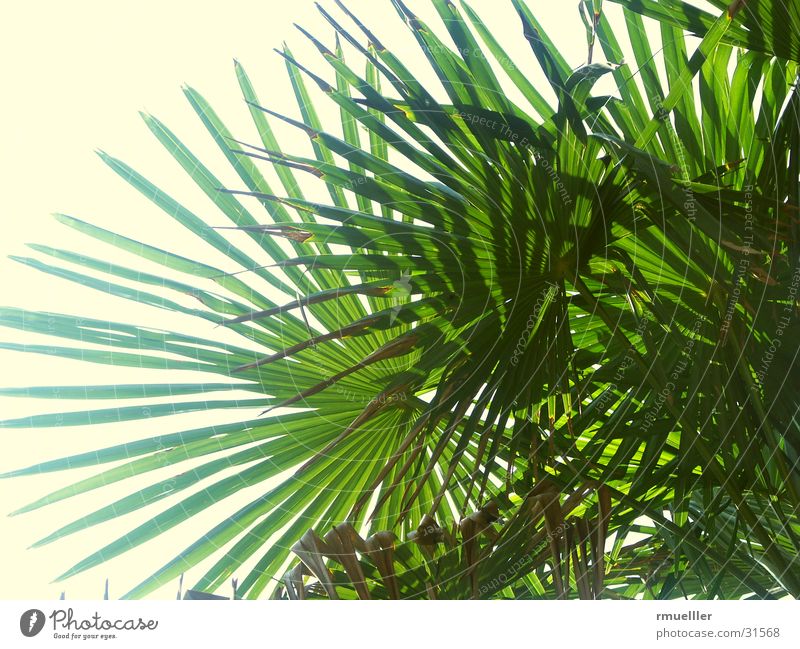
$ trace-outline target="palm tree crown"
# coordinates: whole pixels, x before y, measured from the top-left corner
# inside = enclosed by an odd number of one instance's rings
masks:
[[[228,188],[157,117],[143,116],[149,129],[231,223],[216,229],[181,203],[121,160],[101,153],[103,161],[179,223],[229,258],[224,270],[61,214],[57,220],[95,240],[164,266],[164,275],[152,275],[102,258],[42,245],[20,262],[56,277],[206,323],[207,338],[136,324],[3,308],[3,325],[106,348],[2,344],[2,348],[120,366],[165,370],[161,384],[81,387],[86,399],[187,396],[190,400],[45,415],[1,422],[6,427],[102,423],[224,408],[242,409],[241,421],[149,437],[12,471],[6,477],[110,464],[94,475],[27,505],[25,512],[170,465],[176,472],[63,526],[38,543],[44,544],[148,506],[153,518],[73,566],[62,578],[87,570],[149,540],[246,487],[283,479],[225,518],[126,595],[140,598],[216,553],[219,559],[194,585],[212,593],[237,574],[236,596],[337,597],[773,597],[800,594],[800,493],[796,342],[798,336],[800,161],[800,1],[720,2],[709,12],[679,1],[621,0],[625,21],[614,33],[601,0],[580,2],[589,55],[577,69],[569,65],[523,0],[513,0],[532,59],[514,62],[468,3],[432,0],[442,25],[430,28],[400,0],[390,0],[441,84],[432,90],[339,0],[336,15],[321,9],[336,38],[323,40],[300,28],[330,67],[324,79],[282,49],[299,114],[283,116],[264,106],[239,63],[235,72],[260,141],[237,139],[197,91],[185,88],[188,101],[241,180]],[[307,134],[312,152],[304,157],[282,150],[271,128],[278,119]],[[325,130],[310,99],[313,85],[340,108],[341,132]],[[219,375],[217,382],[172,383],[175,369]],[[538,63],[550,87],[533,86],[525,70]],[[663,50],[658,53],[644,26],[656,18]],[[256,259],[235,244],[246,236],[261,247]],[[238,335],[238,345],[215,337],[217,324]],[[310,200],[304,190],[322,184],[329,200]],[[52,387],[2,392],[47,397]],[[623,61],[621,35],[628,40],[636,61]],[[613,82],[614,94],[598,94],[599,81]],[[270,291],[255,290],[251,276],[269,283]],[[271,185],[264,171],[271,166],[281,186]]]

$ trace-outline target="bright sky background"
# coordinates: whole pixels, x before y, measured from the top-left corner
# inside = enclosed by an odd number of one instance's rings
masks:
[[[330,79],[329,69],[291,24],[298,21],[331,46],[331,31],[309,0],[201,2],[144,0],[134,3],[48,1],[7,6],[0,47],[4,96],[0,111],[5,136],[0,154],[2,237],[0,241],[0,305],[84,315],[211,336],[208,326],[171,315],[164,321],[164,312],[106,296],[42,274],[5,258],[7,254],[39,256],[25,248],[27,241],[48,244],[163,273],[163,269],[96,243],[55,222],[49,214],[57,210],[210,264],[225,263],[110,171],[92,151],[100,148],[124,160],[211,223],[223,224],[223,218],[149,132],[136,111],[150,111],[165,123],[231,188],[241,185],[180,91],[183,82],[199,89],[238,138],[258,141],[236,81],[232,63],[234,56],[244,64],[264,105],[296,117],[297,111],[281,58],[271,50],[287,40],[296,57]],[[65,589],[68,599],[101,598],[105,577],[111,577],[111,598],[122,595],[220,520],[225,513],[255,497],[249,489],[146,545],[59,585],[50,581],[85,556],[152,517],[150,508],[33,551],[25,548],[54,529],[176,470],[156,472],[19,517],[7,518],[3,515],[61,486],[98,471],[92,469],[0,482],[1,599],[55,598]],[[54,429],[4,429],[0,472],[68,454],[211,423],[212,415],[189,414],[143,422]],[[200,376],[114,368],[0,350],[0,386],[10,386],[198,381]],[[351,0],[347,3],[412,70],[426,69],[418,48],[387,0]],[[543,80],[509,1],[472,0],[471,4],[515,60],[541,88]],[[575,68],[585,59],[585,32],[577,13],[577,1],[529,3]],[[79,402],[0,398],[0,419],[82,409]],[[305,153],[308,140],[277,127],[284,149]],[[440,21],[426,0],[407,0],[410,7],[438,30]],[[8,329],[0,329],[0,341],[43,341]],[[317,104],[329,126],[336,126],[336,116],[327,104]],[[211,565],[207,560],[186,576],[188,586]],[[220,422],[243,418],[242,413],[226,412],[212,417]],[[155,597],[174,597],[178,584],[168,584]],[[606,2],[608,15],[618,15],[618,6]],[[113,407],[115,402],[96,401],[94,408]],[[168,500],[156,506],[159,511],[174,503]],[[322,4],[337,14],[333,1]]]

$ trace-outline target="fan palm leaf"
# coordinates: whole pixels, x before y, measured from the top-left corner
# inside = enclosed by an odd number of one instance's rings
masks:
[[[522,0],[512,0],[531,51],[530,60],[513,63],[470,5],[431,0],[454,47],[399,0],[391,0],[399,19],[416,39],[441,87],[430,90],[341,2],[337,16],[321,9],[335,36],[330,44],[300,28],[330,68],[324,79],[282,49],[299,114],[287,117],[264,107],[241,64],[236,74],[259,140],[235,138],[199,92],[185,88],[187,100],[241,181],[228,188],[163,122],[144,114],[145,124],[219,211],[205,219],[116,157],[100,155],[113,171],[227,260],[219,267],[111,232],[66,214],[57,220],[98,242],[96,257],[42,245],[18,261],[40,271],[113,296],[195,318],[208,330],[206,337],[72,315],[2,309],[5,327],[61,337],[72,347],[2,342],[0,348],[117,366],[162,369],[165,379],[148,386],[13,388],[2,393],[46,397],[75,393],[87,400],[202,395],[202,399],[41,415],[0,422],[3,427],[100,424],[194,411],[241,409],[242,420],[140,439],[23,468],[5,478],[97,465],[100,472],[29,504],[25,512],[167,466],[177,471],[62,527],[39,542],[43,545],[147,506],[153,517],[67,570],[62,580],[135,548],[246,487],[260,492],[125,595],[140,598],[214,554],[219,560],[194,584],[197,591],[214,592],[239,573],[238,595],[253,598],[273,592],[297,547],[304,566],[291,574],[290,592],[303,594],[302,572],[309,569],[327,595],[367,595],[362,582],[381,570],[364,548],[331,583],[318,541],[334,525],[374,538],[387,530],[406,540],[427,520],[461,521],[493,501],[509,512],[548,484],[558,513],[582,485],[596,485],[569,526],[554,534],[546,513],[517,527],[511,515],[507,543],[490,549],[483,585],[505,575],[505,586],[486,592],[455,577],[471,551],[453,541],[436,561],[446,596],[503,596],[718,597],[800,595],[798,435],[795,349],[797,319],[800,122],[796,47],[780,37],[785,25],[758,20],[772,3],[732,3],[715,16],[678,3],[624,2],[624,30],[636,62],[625,63],[618,37],[598,0],[581,3],[589,48],[587,62],[573,69]],[[308,135],[310,154],[283,152],[271,128],[277,119]],[[326,130],[313,106],[311,86],[340,108],[341,133]],[[659,19],[666,75],[659,74],[641,14]],[[163,266],[163,278],[107,259],[115,248]],[[395,548],[410,574],[431,569],[431,559],[404,541]],[[432,596],[430,578],[393,586],[383,578],[381,594]],[[588,526],[606,511],[610,554],[603,558],[604,542],[587,548]],[[524,71],[537,63],[551,87],[534,88]],[[171,371],[199,371],[199,382],[171,385]],[[613,84],[615,95],[596,94],[598,81]],[[330,200],[312,200],[305,188],[323,189]],[[686,31],[701,37],[691,56]],[[258,255],[245,252],[245,238],[258,245]],[[266,180],[271,166],[281,188]]]

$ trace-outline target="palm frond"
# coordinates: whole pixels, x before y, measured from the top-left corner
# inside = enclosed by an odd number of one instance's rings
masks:
[[[86,399],[216,394],[213,399],[96,409],[2,421],[0,427],[97,424],[200,410],[242,409],[240,421],[140,439],[12,471],[5,478],[97,465],[99,473],[29,504],[26,512],[171,465],[178,471],[59,528],[40,545],[146,507],[153,517],[64,572],[62,580],[118,556],[250,486],[262,490],[125,595],[140,598],[214,554],[218,559],[193,588],[211,594],[239,573],[238,596],[272,594],[295,549],[304,563],[287,577],[287,596],[304,596],[306,569],[329,596],[370,596],[369,579],[380,596],[514,596],[719,597],[800,595],[798,556],[798,401],[788,388],[800,379],[790,340],[796,339],[800,126],[796,38],[781,39],[798,3],[785,3],[785,22],[757,21],[772,3],[735,3],[716,16],[675,3],[624,2],[625,30],[636,64],[624,63],[620,41],[598,1],[582,3],[589,50],[587,62],[573,69],[522,0],[512,0],[532,55],[514,64],[471,6],[432,0],[455,50],[399,0],[391,0],[402,25],[414,36],[441,87],[426,85],[340,2],[338,16],[322,11],[336,38],[321,39],[301,29],[330,68],[324,79],[282,49],[299,113],[289,118],[264,107],[240,62],[234,67],[259,140],[235,137],[198,91],[184,89],[191,106],[242,182],[228,188],[163,122],[144,114],[148,128],[215,206],[214,219],[200,217],[121,160],[102,153],[107,166],[225,260],[219,268],[63,215],[57,220],[94,240],[98,257],[39,245],[21,264],[99,292],[193,318],[209,331],[205,337],[74,315],[3,309],[3,326],[69,340],[69,347],[3,342],[0,348],[116,366],[160,369],[166,378],[149,386],[88,386]],[[489,543],[487,563],[478,565],[473,516],[489,501],[504,504],[508,544]],[[407,540],[430,520],[463,522],[436,560],[411,544],[391,546],[386,531]],[[283,152],[271,127],[279,119],[309,137],[310,154]],[[321,123],[308,84],[338,106],[342,129],[334,133]],[[531,496],[546,487],[581,509],[567,525],[564,500],[531,514]],[[660,76],[640,13],[660,20],[665,78]],[[141,273],[114,260],[117,249],[161,265],[164,276]],[[5,391],[43,398],[82,393],[72,386]],[[538,63],[551,88],[535,89],[524,73]],[[197,382],[170,386],[171,371],[200,372]],[[593,94],[600,79],[612,79],[619,97]],[[331,574],[323,558],[334,554],[344,569]],[[585,484],[604,496],[584,505]],[[329,195],[330,203],[309,199],[312,187]],[[685,31],[702,37],[691,55]],[[480,592],[504,573],[504,586]],[[271,168],[282,188],[268,184]],[[517,88],[521,106],[505,89]]]

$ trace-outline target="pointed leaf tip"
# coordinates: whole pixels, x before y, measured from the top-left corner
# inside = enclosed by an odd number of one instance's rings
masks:
[[[40,499],[29,503],[15,510],[8,515],[10,516],[16,516],[34,511],[48,504],[44,499]]]
[[[54,584],[55,584],[63,581],[73,575],[72,570],[70,570],[57,577],[51,582],[49,583]]]

